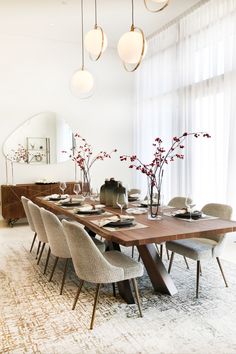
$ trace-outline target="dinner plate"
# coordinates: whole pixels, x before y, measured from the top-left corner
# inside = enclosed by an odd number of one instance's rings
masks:
[[[125,227],[132,226],[136,225],[134,223],[134,219],[127,219],[125,220],[120,220],[112,222],[109,222],[111,223],[105,225],[105,226],[112,227]]]
[[[89,210],[77,210],[76,209],[75,214],[85,214],[90,215],[97,214],[101,214],[105,212],[103,209],[93,209]]]
[[[58,196],[60,197],[49,197],[49,200],[52,201],[59,201],[67,198],[68,197],[64,197]]]
[[[80,206],[83,201],[67,201],[69,202],[64,201],[66,202],[61,202],[62,207],[63,206],[67,206],[65,207],[69,206],[67,207],[76,206]]]
[[[128,197],[128,201],[131,202],[139,200],[139,197]]]
[[[202,216],[202,212],[198,211],[195,211],[191,213],[191,219],[196,220],[201,218]],[[184,212],[186,213],[179,213],[174,215],[175,217],[185,219],[190,219],[190,213],[188,212]]]

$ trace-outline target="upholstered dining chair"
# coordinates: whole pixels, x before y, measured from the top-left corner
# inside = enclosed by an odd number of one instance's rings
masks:
[[[37,234],[38,239],[41,244],[41,247],[38,259],[37,264],[39,264],[46,244],[48,244],[48,240],[46,232],[42,218],[40,210],[40,207],[31,201],[28,201],[28,206]],[[46,272],[50,255],[50,248],[49,246],[46,261],[43,274],[46,274]]]
[[[31,245],[30,250],[31,253],[33,248],[37,235],[37,232],[36,232],[34,224],[29,210],[28,203],[30,200],[27,198],[23,196],[21,196],[21,200],[26,216],[30,229],[33,231],[34,235]],[[41,242],[39,241],[38,247],[37,251],[36,256],[37,257],[40,248]]]
[[[94,303],[92,316],[90,325],[90,329],[93,329],[96,309],[98,301],[100,288],[103,283],[114,283],[129,279],[132,279],[134,289],[136,297],[140,315],[142,318],[142,313],[136,277],[139,277],[143,275],[143,265],[118,251],[108,251],[104,253],[100,252],[92,241],[87,232],[79,225],[63,220],[62,223],[65,231],[66,237],[71,254],[75,270],[77,275],[81,279],[72,309],[74,310],[75,307],[84,282],[96,283],[96,293]]]
[[[198,299],[199,291],[199,282],[201,267],[201,261],[203,260],[216,258],[218,264],[226,287],[228,286],[219,257],[220,257],[224,246],[225,240],[225,234],[217,234],[209,238],[196,238],[186,239],[174,241],[170,241],[166,242],[166,246],[168,250],[172,252],[168,271],[170,273],[173,262],[175,252],[176,253],[196,261],[197,263],[196,291],[196,296]],[[232,207],[228,205],[212,203],[206,205],[201,209],[204,214],[222,218],[227,220],[231,219],[232,213]]]

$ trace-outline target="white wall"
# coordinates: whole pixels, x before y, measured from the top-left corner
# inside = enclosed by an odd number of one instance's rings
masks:
[[[103,162],[97,162],[92,175],[94,184],[101,184],[106,177],[113,176],[129,184],[130,172],[119,160],[118,155],[132,152],[132,132],[133,98],[132,93],[133,75],[125,72],[114,49],[108,50],[100,62],[96,63],[87,62],[87,66],[94,75],[96,85],[93,97],[86,100],[80,100],[71,95],[69,88],[69,80],[74,70],[80,67],[80,48],[74,43],[57,41],[13,35],[0,35],[1,54],[0,59],[0,121],[1,125],[0,136],[0,147],[8,135],[18,126],[28,118],[42,111],[51,111],[56,113],[58,118],[66,119],[73,131],[78,131],[94,146],[96,151],[118,149],[117,156],[111,160]],[[45,177],[57,180],[74,180],[74,165],[69,162],[62,165],[36,166],[15,165],[14,171],[15,183],[32,182]],[[0,183],[5,184],[5,164],[4,157],[1,150],[0,155]]]

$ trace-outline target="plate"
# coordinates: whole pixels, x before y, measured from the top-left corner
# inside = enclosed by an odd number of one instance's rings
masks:
[[[120,220],[112,222],[109,223],[104,226],[106,227],[124,227],[133,226],[135,225],[134,220],[135,219],[127,219],[125,220]]]
[[[66,202],[65,200],[65,202],[61,202],[62,207],[63,206],[67,206],[65,207],[69,206],[67,207],[74,206],[80,206],[83,201],[82,200],[80,201],[70,201]]]
[[[139,200],[139,197],[128,197],[128,201],[131,202]]]
[[[97,214],[95,215],[99,214],[103,214],[105,211],[102,209],[93,209],[91,210],[77,210],[76,209],[75,214],[78,214],[90,215]]]
[[[126,209],[126,213],[128,214],[132,214],[139,215],[147,213],[147,210],[143,208],[128,208],[130,209]]]
[[[174,215],[174,217],[185,219],[190,219],[190,213],[188,212],[184,212],[186,213],[179,213]],[[193,220],[197,220],[201,218],[202,216],[202,212],[198,211],[193,211],[195,212],[191,213],[191,217]]]
[[[49,197],[49,200],[52,201],[59,201],[67,198],[68,197],[64,197],[58,196],[60,197]]]

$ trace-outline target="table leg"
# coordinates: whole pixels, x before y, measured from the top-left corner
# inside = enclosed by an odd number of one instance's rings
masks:
[[[131,289],[130,282],[129,280],[125,280],[123,281],[117,282],[117,284],[120,296],[129,304],[135,304],[135,302],[133,294]],[[112,250],[112,249],[114,250],[121,251],[120,246],[119,244],[112,242],[114,243],[109,242],[109,249]]]
[[[157,252],[153,243],[144,245],[137,246],[138,250],[143,262],[152,283],[154,290],[158,292],[170,295],[173,295],[177,293],[177,290],[160,257]]]

